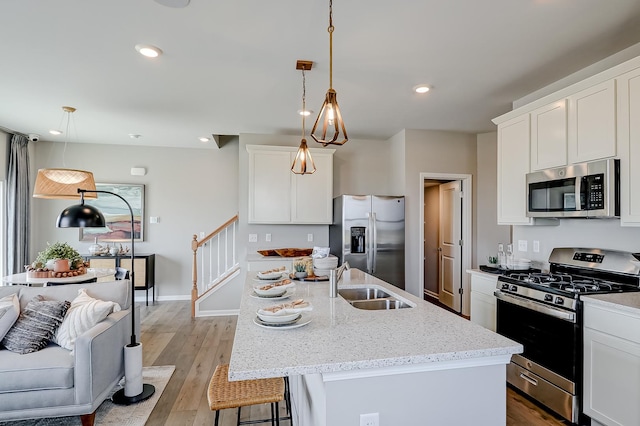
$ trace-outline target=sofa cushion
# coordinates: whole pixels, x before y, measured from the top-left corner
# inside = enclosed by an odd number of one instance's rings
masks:
[[[62,323],[56,332],[53,341],[62,347],[67,349],[73,351],[77,337],[91,328],[104,319],[112,312],[117,312],[121,310],[119,305],[115,302],[96,299],[87,294],[87,290],[83,288],[78,291],[78,296],[72,301],[70,306]]]
[[[0,298],[0,340],[5,336],[8,331],[16,321],[20,313],[20,306],[19,299],[17,294],[14,294]]]
[[[50,340],[61,323],[70,305],[68,301],[45,300],[42,296],[38,295],[29,301],[16,322],[7,333],[3,339],[2,344],[11,351],[24,354],[38,351],[46,347]]]
[[[0,394],[21,391],[45,390],[54,389],[66,389],[74,387],[74,369],[75,357],[69,356],[69,351],[51,343],[43,350],[23,355],[5,350],[0,350]]]
[[[28,301],[37,295],[41,295],[50,300],[72,300],[78,295],[78,291],[82,288],[86,288],[89,294],[93,297],[102,300],[109,300],[118,303],[122,309],[129,309],[130,305],[130,289],[128,280],[121,280],[119,281],[74,284],[70,284],[55,286],[39,287],[13,286],[14,287],[20,287],[20,301],[22,309],[27,305]],[[2,292],[3,287],[0,287],[0,295],[4,295]]]

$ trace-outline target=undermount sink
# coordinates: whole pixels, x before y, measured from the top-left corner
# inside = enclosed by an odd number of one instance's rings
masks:
[[[410,308],[411,306],[404,302],[393,298],[388,298],[384,299],[360,300],[350,301],[351,305],[357,308],[367,310],[385,310],[406,308]]]
[[[390,295],[381,289],[373,287],[366,287],[362,288],[347,288],[339,289],[338,292],[342,297],[348,301],[357,301],[375,299],[390,297]]]
[[[376,287],[362,287],[360,288],[343,288],[338,290],[339,295],[343,297],[346,301],[356,308],[366,310],[384,310],[408,308],[412,307],[411,305],[399,299],[380,288]]]

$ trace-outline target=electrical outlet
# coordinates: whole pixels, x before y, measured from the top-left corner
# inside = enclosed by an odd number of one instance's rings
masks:
[[[361,414],[360,417],[360,426],[379,426],[379,413],[369,413],[365,414]]]
[[[523,252],[527,252],[528,248],[528,244],[527,240],[518,240],[518,251]]]
[[[258,240],[258,235],[256,234],[249,234],[249,242],[257,242]]]
[[[538,240],[534,240],[533,243],[533,252],[537,253],[540,252],[540,244]]]
[[[266,233],[268,234],[265,234],[265,241],[267,242],[271,242],[271,237],[272,237],[270,233]]]
[[[150,217],[150,223],[154,224],[155,223],[159,223],[159,217],[151,216]]]
[[[311,233],[310,232],[307,236],[307,241],[309,242],[313,242],[313,234]]]

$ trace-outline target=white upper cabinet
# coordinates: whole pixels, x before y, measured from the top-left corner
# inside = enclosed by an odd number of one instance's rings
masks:
[[[637,68],[617,78],[618,107],[617,114],[618,136],[618,150],[620,161],[620,170],[621,222],[622,226],[640,226],[640,168],[637,164],[640,164],[640,68]]]
[[[246,145],[249,154],[248,211],[248,222],[255,224],[332,224],[333,158],[334,149],[310,149],[317,171],[309,175],[296,175],[290,170],[297,151],[297,147],[254,145]]]
[[[569,164],[612,157],[616,155],[616,102],[615,79],[611,79],[583,90],[568,97],[568,160]]]
[[[497,223],[503,225],[529,225],[533,224],[532,218],[526,217],[526,175],[529,171],[530,163],[529,159],[530,145],[530,118],[528,113],[504,122],[498,125],[497,154],[498,152],[497,167]]]
[[[555,167],[563,166],[567,164],[567,101],[564,99],[552,103],[537,109],[531,112],[531,171],[535,171]]]

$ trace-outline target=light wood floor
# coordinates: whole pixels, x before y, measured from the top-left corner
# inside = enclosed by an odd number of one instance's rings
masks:
[[[236,316],[200,318],[192,320],[190,316],[190,302],[157,302],[153,305],[141,307],[141,340],[144,346],[143,364],[147,366],[154,365],[175,365],[176,369],[163,394],[148,421],[147,425],[169,425],[174,426],[213,425],[215,415],[209,410],[206,393],[209,380],[217,364],[229,362],[234,335],[236,320]],[[551,413],[547,412],[513,390],[507,389],[507,426],[559,426],[568,424],[561,421]],[[269,417],[269,407],[261,406],[248,407],[242,410],[242,419],[256,419]],[[235,425],[236,410],[223,410],[220,417],[220,426],[228,426]],[[283,421],[280,425],[289,426],[289,421]]]

